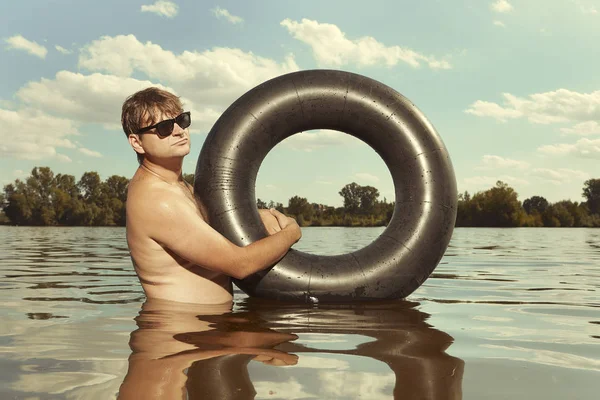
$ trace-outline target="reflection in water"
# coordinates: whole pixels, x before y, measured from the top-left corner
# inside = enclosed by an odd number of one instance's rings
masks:
[[[388,399],[392,393],[395,399],[461,399],[464,362],[445,353],[453,340],[449,335],[431,327],[425,322],[429,315],[415,309],[418,303],[404,302],[373,303],[356,305],[321,305],[314,307],[245,299],[232,313],[230,304],[206,306],[146,300],[136,320],[138,328],[131,334],[129,368],[119,394],[119,399],[150,398],[229,399],[255,399],[258,389],[269,390],[257,396],[272,398],[348,398],[365,396],[364,392],[350,392],[342,387],[320,387],[318,382],[333,385],[344,381],[343,367],[347,356],[364,364],[364,358],[386,363],[377,365],[374,376],[381,376],[391,369],[393,376],[392,383],[379,388]],[[252,361],[263,366],[297,368],[289,374],[295,378],[282,385],[278,384],[273,373],[266,375],[270,380],[253,382],[248,370]],[[343,348],[334,348],[326,339],[323,347],[314,338],[323,334],[329,339],[339,337]],[[307,368],[320,375],[319,379],[302,380],[301,368]],[[347,349],[353,338],[361,340],[359,344]],[[355,367],[350,374],[354,380],[359,379]],[[299,338],[307,335],[314,339],[304,341]]]
[[[408,299],[415,302],[392,305],[367,305],[362,308],[327,307],[311,308],[240,301],[246,295],[236,290],[233,310],[187,310],[179,304],[177,310],[142,312],[137,321],[163,322],[152,329],[133,320],[145,298],[131,263],[123,228],[38,228],[0,226],[0,399],[114,399],[129,372],[127,383],[143,377],[134,375],[139,367],[156,365],[154,379],[145,380],[149,392],[162,382],[162,390],[175,387],[177,399],[187,393],[196,398],[211,389],[215,399],[238,396],[260,399],[390,399],[395,389],[400,398],[460,396],[461,390],[465,399],[597,399],[600,374],[600,229],[518,229],[456,228],[449,248],[434,274]],[[323,254],[341,254],[368,244],[381,233],[381,228],[344,228],[304,227],[302,240],[294,246],[299,250]],[[135,329],[132,347],[144,350],[133,354],[127,342]],[[461,361],[448,356],[444,351],[466,362],[464,374]],[[172,373],[162,366],[171,364]]]

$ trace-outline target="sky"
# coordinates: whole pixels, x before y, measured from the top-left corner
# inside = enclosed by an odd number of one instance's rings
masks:
[[[148,86],[159,86],[181,96],[186,110],[192,111],[192,148],[184,163],[184,173],[193,173],[206,135],[222,112],[241,95],[266,80],[293,71],[315,69],[337,69],[365,75],[395,89],[413,102],[433,124],[449,151],[460,192],[489,190],[499,179],[517,190],[520,201],[537,194],[553,202],[563,200],[582,201],[583,182],[600,176],[600,0],[501,0],[285,1],[106,0],[101,2],[69,0],[23,0],[0,2],[0,185],[26,178],[35,166],[49,166],[55,173],[72,174],[78,179],[87,171],[97,171],[103,179],[115,174],[131,178],[138,162],[120,126],[120,108],[126,97]],[[388,202],[394,199],[393,182],[385,164],[370,147],[345,133],[319,130],[296,134],[275,146],[261,165],[256,184],[256,197],[283,203],[296,194],[310,201],[339,207],[344,202],[338,191],[349,182],[374,186]]]

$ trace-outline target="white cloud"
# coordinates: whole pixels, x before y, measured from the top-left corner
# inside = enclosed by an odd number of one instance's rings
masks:
[[[379,177],[376,176],[368,173],[362,172],[360,173],[356,173],[352,176],[360,181],[370,183],[376,183],[380,181]]]
[[[494,155],[484,155],[482,159],[483,166],[476,169],[488,169],[507,168],[526,169],[529,167],[529,163],[512,159],[502,157]]]
[[[309,152],[325,147],[340,146],[348,145],[358,140],[345,133],[333,130],[316,130],[312,131],[298,133],[284,140],[282,144],[288,147],[298,150]]]
[[[494,21],[493,22],[493,23],[495,26],[504,27],[506,26],[502,21],[496,20]]]
[[[57,153],[57,148],[75,148],[75,145],[67,138],[78,134],[76,124],[67,119],[59,118],[31,109],[24,109],[16,111],[0,109],[0,145],[0,157],[32,160],[36,160],[56,158],[62,161],[71,161],[68,157]]]
[[[594,5],[583,4],[581,1],[577,0],[572,0],[573,3],[579,8],[582,13],[587,14],[595,15],[598,14],[598,11]]]
[[[165,87],[151,83],[152,82],[95,73],[91,75],[85,75],[68,71],[59,71],[54,79],[43,78],[38,82],[31,82],[18,90],[17,95],[25,104],[81,122],[111,124],[120,123],[121,105],[127,96],[141,89],[151,86]]]
[[[589,178],[589,174],[583,171],[563,168],[554,169],[544,168],[535,168],[525,173],[527,177],[536,181],[542,180],[556,185],[560,185],[574,180],[578,181],[582,181]],[[471,190],[486,190],[496,185],[497,180],[502,181],[513,187],[516,185],[525,186],[530,185],[529,181],[525,179],[507,175],[502,175],[498,176],[477,176],[463,179],[464,185]]]
[[[553,91],[533,94],[526,98],[518,97],[508,93],[503,93],[504,102],[502,106],[496,103],[478,100],[464,112],[483,117],[491,117],[502,121],[522,117],[526,117],[531,123],[544,124],[573,121],[579,121],[600,120],[600,91],[588,93],[580,93],[564,89]]]
[[[103,157],[101,153],[85,148],[81,148],[77,149],[83,154],[84,154],[90,157],[99,158]]]
[[[513,10],[513,6],[506,0],[497,0],[490,5],[490,8],[494,11],[500,13],[505,13],[509,12]]]
[[[518,118],[522,116],[521,112],[517,110],[504,108],[495,103],[478,100],[472,104],[470,108],[465,111],[467,113],[483,117],[490,117],[495,118],[500,121],[504,122],[510,119]]]
[[[600,124],[596,121],[586,121],[577,124],[571,128],[560,128],[561,132],[571,135],[589,136],[596,135],[600,135]]]
[[[30,106],[49,112],[67,117],[82,123],[102,123],[105,129],[121,131],[120,123],[121,105],[128,96],[140,90],[151,86],[161,88],[177,94],[174,89],[153,82],[96,73],[89,75],[85,75],[68,71],[59,71],[54,80],[43,78],[38,82],[31,82],[17,91],[17,97]],[[192,112],[192,121],[191,133],[205,133],[214,123],[220,114],[211,108],[199,106],[192,101],[182,96],[184,107]]]
[[[73,52],[59,45],[55,45],[55,49],[61,53],[66,55],[71,53]]]
[[[389,370],[383,373],[365,372],[331,371],[325,371],[318,376],[321,383],[321,387],[319,391],[321,398],[333,398],[340,399],[355,398],[356,394],[360,393],[361,397],[372,400],[389,399],[393,391],[396,382],[395,375]]]
[[[295,38],[311,46],[316,61],[321,65],[326,66],[339,67],[350,64],[355,64],[359,66],[370,66],[378,64],[383,64],[389,67],[395,65],[399,62],[404,62],[414,67],[419,67],[422,61],[433,69],[447,69],[451,68],[450,62],[443,60],[438,60],[434,57],[426,56],[410,49],[397,46],[387,46],[379,42],[375,38],[367,36],[352,40],[348,39],[345,34],[336,25],[305,19],[300,22],[285,19],[280,24],[288,29],[289,33]]]
[[[212,10],[213,14],[218,18],[220,19],[222,17],[224,18],[231,23],[234,24],[242,23],[243,22],[243,18],[236,16],[232,15],[228,10],[218,7],[216,7],[216,8]]]
[[[89,387],[93,388],[115,379],[115,375],[108,373],[77,371],[54,371],[50,374],[40,373],[33,373],[21,374],[18,379],[12,382],[10,386],[13,390],[23,391],[28,390],[45,393],[52,395],[63,394],[73,395],[79,397],[76,393],[78,388],[86,388],[89,394]]]
[[[14,108],[15,110],[16,106],[14,102],[7,100],[0,99],[0,108],[9,109],[13,110]]]
[[[7,49],[14,49],[23,50],[32,55],[39,57],[43,59],[46,57],[48,51],[45,47],[33,41],[28,40],[20,35],[16,35],[4,40],[8,44]]]
[[[294,368],[306,368],[310,370],[321,369],[338,370],[336,371],[348,370],[350,366],[346,360],[325,357],[315,356],[303,355],[298,358],[298,361]]]
[[[585,158],[600,159],[600,139],[593,139],[583,138],[572,144],[563,143],[557,144],[540,146],[537,150],[541,153],[549,155],[555,155],[559,156],[564,155],[573,155]]]
[[[578,170],[574,170],[562,168],[556,169],[540,168],[536,168],[530,173],[534,176],[542,179],[556,185],[560,185],[574,180],[581,181],[585,180],[589,178],[589,174],[585,172]]]
[[[315,398],[318,396],[305,392],[303,386],[294,378],[289,378],[286,382],[260,381],[253,382],[254,388],[256,392],[256,399],[270,399],[274,398],[279,399],[287,399],[291,400],[311,398]]]
[[[271,78],[300,69],[290,54],[282,63],[237,49],[225,48],[215,48],[203,52],[187,51],[177,55],[150,42],[142,43],[133,35],[112,37],[105,36],[93,42],[84,48],[79,59],[79,67],[94,71],[100,71],[123,77],[129,77],[136,71],[145,74],[148,78],[167,84],[191,102],[189,106],[195,109],[194,125],[197,129],[200,118],[205,120],[205,127],[210,128],[220,113],[236,99],[251,88]]]
[[[74,121],[86,123],[102,123],[106,129],[120,130],[120,120],[121,106],[126,97],[139,90],[152,86],[160,87],[181,96],[184,107],[192,112],[192,133],[207,132],[225,108],[249,89],[271,78],[299,69],[291,55],[281,63],[236,49],[216,48],[199,53],[187,51],[177,55],[149,42],[141,43],[132,35],[127,36],[103,37],[87,45],[80,54],[79,67],[95,72],[89,75],[67,71],[59,71],[53,79],[43,78],[36,82],[30,82],[17,91],[17,98],[28,107],[34,107],[45,112],[70,118]],[[133,72],[141,72],[148,80],[131,78]]]
[[[470,187],[484,188],[487,189],[495,186],[497,181],[501,181],[510,185],[529,185],[529,182],[527,180],[508,175],[502,175],[498,176],[476,176],[468,178],[463,179],[464,184]]]
[[[278,189],[276,188],[278,187],[272,184],[267,184],[266,183],[265,188],[272,190]]]
[[[544,350],[536,348],[531,348],[515,346],[507,346],[488,344],[479,345],[484,348],[493,349],[494,353],[497,354],[496,358],[502,358],[512,361],[510,362],[535,363],[547,366],[580,370],[587,372],[592,371],[600,371],[600,361],[596,358],[580,356],[581,355],[570,354],[560,351]],[[517,330],[516,335],[521,338],[528,334],[527,330],[521,328]],[[499,330],[503,332],[509,329],[504,328]],[[555,340],[555,342],[564,343],[564,341]],[[566,328],[561,332],[569,332]],[[569,341],[574,340],[570,336]]]
[[[178,6],[174,2],[163,0],[157,0],[154,4],[148,5],[141,5],[141,12],[149,12],[154,13],[160,16],[163,16],[168,18],[172,18],[176,16],[178,12]]]
[[[62,162],[72,162],[71,158],[68,157],[68,156],[61,154],[56,154],[56,159],[57,159]]]

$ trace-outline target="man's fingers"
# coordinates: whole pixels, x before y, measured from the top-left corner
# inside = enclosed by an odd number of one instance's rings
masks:
[[[276,209],[272,208],[268,210],[275,216],[280,216],[285,217],[287,216]]]
[[[277,210],[273,209],[270,209],[271,214],[278,220],[279,224],[283,227],[285,226],[286,219],[287,217],[282,213]]]

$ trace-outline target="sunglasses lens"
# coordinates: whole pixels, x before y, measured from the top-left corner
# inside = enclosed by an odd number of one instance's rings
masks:
[[[187,112],[180,115],[176,118],[176,123],[183,129],[185,129],[190,126],[191,122],[190,112]]]
[[[174,127],[174,123],[173,120],[165,120],[167,121],[163,121],[156,126],[156,128],[157,132],[160,137],[165,137],[170,136],[172,132]]]

